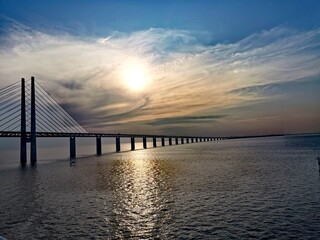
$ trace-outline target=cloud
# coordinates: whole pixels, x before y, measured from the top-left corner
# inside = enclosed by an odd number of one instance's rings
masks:
[[[200,124],[209,122],[213,122],[219,119],[227,117],[224,115],[205,115],[203,116],[184,116],[178,117],[164,118],[156,119],[147,123],[147,124],[155,126],[168,125],[174,124],[175,125],[187,124],[191,124],[195,123]]]
[[[275,84],[296,81],[306,78],[316,78],[320,76],[318,61],[320,54],[320,29],[315,29],[304,33],[280,27],[254,34],[238,42],[208,45],[208,34],[184,30],[151,28],[147,30],[130,33],[116,33],[102,38],[82,38],[64,33],[47,33],[28,28],[20,24],[13,23],[1,36],[0,58],[5,60],[0,63],[1,80],[2,85],[14,82],[20,78],[35,75],[36,79],[82,124],[88,127],[115,126],[121,130],[124,125],[137,129],[137,124],[142,128],[149,124],[159,127],[168,124],[186,124],[204,121],[213,121],[218,118],[202,119],[196,116],[215,116],[223,110],[239,107],[257,100],[262,101],[273,96],[262,93]],[[132,92],[126,85],[122,77],[127,66],[142,66],[147,76],[147,88],[140,92]]]

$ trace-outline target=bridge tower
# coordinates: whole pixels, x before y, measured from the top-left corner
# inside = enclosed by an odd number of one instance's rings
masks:
[[[20,161],[22,166],[26,166],[25,165],[27,161],[27,143],[30,142],[30,149],[31,147],[30,156],[30,160],[32,165],[35,165],[37,161],[37,157],[36,136],[36,115],[35,92],[35,81],[34,77],[31,77],[31,85],[30,104],[31,114],[30,118],[31,122],[30,136],[27,136],[26,127],[26,95],[25,80],[23,77],[21,80],[21,126],[20,149]]]

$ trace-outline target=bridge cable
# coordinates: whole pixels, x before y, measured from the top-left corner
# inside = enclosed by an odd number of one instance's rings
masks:
[[[1,89],[0,88],[0,93],[1,93],[12,90],[13,89],[20,87],[20,85],[18,85],[17,83],[20,83],[18,82],[16,83],[14,84],[12,84]],[[16,84],[17,84],[17,85],[14,85]]]
[[[45,117],[48,123],[48,121],[53,125],[54,125],[54,127],[50,126],[52,130],[53,128],[55,132],[57,130],[54,128],[58,128],[60,130],[61,130],[60,125],[61,124],[58,124],[55,120],[56,117],[48,111],[52,118],[51,119],[50,121],[50,118],[44,116],[44,115],[48,115],[48,113],[45,113],[46,111],[42,109],[46,109],[46,106],[43,106],[40,102],[41,98],[37,97],[39,98],[36,98],[36,106],[37,104],[36,110],[36,114],[39,118],[41,116],[39,116],[40,114],[43,118],[41,118],[42,121],[47,122],[43,119],[44,117]],[[51,120],[53,120],[56,123],[54,124],[53,124]],[[29,96],[28,98],[27,96],[28,100],[30,100]],[[40,104],[40,108],[39,106]]]
[[[59,108],[61,112],[65,114],[75,125],[77,129],[81,130],[81,132],[86,132],[84,128],[69,115],[57,102],[42,86],[38,83],[36,81],[36,85],[37,85],[39,90],[44,94],[46,95],[48,100],[50,101]]]
[[[22,120],[19,118],[17,120],[8,126],[7,127],[8,130],[11,131],[13,130],[11,129],[10,129],[13,125],[18,123],[18,125],[12,129],[16,129],[15,128],[20,126],[19,122]],[[18,116],[19,117],[22,115]]]
[[[59,127],[60,128],[61,126],[68,129],[72,131],[73,129],[67,125],[59,118],[56,118],[58,117],[54,115],[54,113],[50,112],[52,111],[54,112],[55,110],[51,107],[53,106],[49,105],[46,103],[44,103],[44,99],[43,101],[42,99],[38,97],[35,101],[39,103],[41,100],[42,104],[45,104],[47,105],[46,106],[40,105],[46,109],[48,109],[48,107],[51,111],[47,111],[47,115],[50,115],[54,121]]]
[[[1,105],[4,107],[0,108],[0,113],[3,114],[1,112],[3,111],[10,106],[12,106],[12,105],[17,103],[20,102],[20,99],[17,100],[12,102],[13,99],[14,101],[14,98],[11,98],[11,99],[7,101],[3,104]]]
[[[48,128],[52,130],[53,132],[56,131],[57,127],[61,132],[63,132],[63,130],[61,131],[61,128],[52,122],[53,119],[51,119],[44,115],[42,115],[46,113],[42,112],[42,109],[37,108],[36,111],[37,115],[41,120],[46,121],[51,123],[54,127],[53,127],[50,125],[48,125]],[[45,120],[43,119],[44,117],[45,119]]]
[[[10,92],[7,93],[2,95],[0,98],[0,101],[2,101],[2,100],[7,98],[9,96],[7,95],[12,95],[20,92],[20,89]]]
[[[51,116],[53,116],[55,118],[66,127],[70,129],[68,130],[74,131],[74,124],[69,122],[65,117],[64,115],[60,114],[55,106],[47,102],[43,95],[40,94],[38,98],[42,103],[46,105],[46,107],[44,108],[48,109],[48,108],[52,111],[56,113],[62,120],[61,120],[55,116],[50,112],[49,112]]]
[[[16,118],[16,116],[12,115],[17,113],[21,110],[19,108],[18,111],[17,111],[9,116],[10,117],[9,120],[8,120],[0,125],[0,128],[4,126],[14,119]],[[4,119],[0,121],[0,122],[4,120],[5,118]]]

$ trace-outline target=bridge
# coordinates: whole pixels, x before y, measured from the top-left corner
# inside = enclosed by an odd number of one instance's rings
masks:
[[[115,138],[115,152],[121,152],[121,138],[129,138],[131,142],[131,151],[135,150],[135,138],[142,138],[144,150],[147,148],[147,139],[152,139],[153,147],[157,147],[157,139],[161,139],[161,146],[165,146],[167,138],[169,146],[173,145],[212,141],[225,140],[229,138],[225,137],[191,136],[163,135],[129,134],[121,133],[92,133],[88,132],[58,104],[58,102],[37,82],[33,76],[28,82],[23,78],[17,82],[0,89],[0,138],[6,138],[13,137],[20,138],[20,164],[25,167],[27,160],[27,143],[30,143],[30,161],[33,166],[37,161],[37,138],[46,137],[66,137],[70,138],[70,159],[76,159],[76,138],[83,137],[89,137],[96,138],[96,155],[102,155],[102,149],[101,138]]]

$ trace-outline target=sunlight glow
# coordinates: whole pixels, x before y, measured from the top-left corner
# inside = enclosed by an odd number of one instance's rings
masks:
[[[123,71],[123,79],[126,86],[128,88],[133,91],[141,91],[144,89],[145,89],[147,81],[147,75],[145,70],[143,67],[143,66],[135,64],[131,64],[127,66],[126,66]]]
[[[126,70],[126,72],[124,78],[127,86],[130,90],[139,91],[143,90],[145,87],[146,82],[146,78],[145,74],[141,68],[137,67],[133,67]]]

